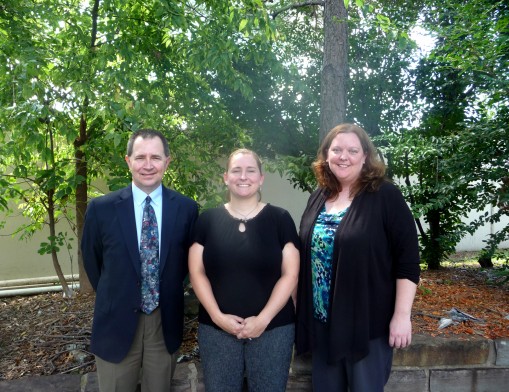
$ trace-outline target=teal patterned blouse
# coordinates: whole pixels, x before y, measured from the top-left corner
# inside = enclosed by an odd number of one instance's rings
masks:
[[[335,234],[338,226],[347,211],[347,208],[337,213],[327,214],[324,206],[321,211],[315,224],[311,244],[311,263],[313,290],[314,318],[322,322],[326,322],[328,317],[329,301],[329,294],[331,285],[332,265],[332,258]]]

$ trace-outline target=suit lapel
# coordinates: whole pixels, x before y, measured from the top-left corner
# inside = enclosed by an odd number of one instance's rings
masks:
[[[168,255],[170,247],[172,236],[177,219],[177,215],[178,211],[177,203],[172,202],[175,196],[173,194],[170,190],[163,186],[162,191],[163,198],[162,213],[162,221],[160,245],[161,246],[160,259],[160,271],[162,272],[164,269]]]
[[[120,229],[129,253],[131,261],[138,276],[141,276],[140,267],[141,264],[138,246],[138,240],[136,230],[136,225],[132,192],[131,186],[128,186],[120,193],[118,201],[115,203],[115,207],[118,220],[120,223]]]

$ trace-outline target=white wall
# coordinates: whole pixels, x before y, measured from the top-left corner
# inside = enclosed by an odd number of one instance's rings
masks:
[[[307,202],[309,194],[293,188],[289,181],[283,179],[276,173],[267,173],[266,171],[264,183],[262,187],[262,201],[286,209],[291,215],[298,229],[301,217]]]
[[[509,216],[504,216],[499,223],[489,224],[480,227],[473,235],[469,235],[465,237],[458,243],[457,248],[458,251],[476,251],[483,248],[486,244],[484,241],[488,239],[490,235],[509,225]],[[472,221],[482,214],[478,212],[472,212],[467,216],[467,221]],[[509,239],[499,244],[499,248],[509,248]],[[488,212],[490,215],[495,211],[490,208],[486,208],[482,213]]]
[[[19,240],[17,234],[14,238],[12,235],[22,223],[27,221],[22,217],[10,218],[6,219],[4,215],[0,212],[0,221],[6,220],[6,226],[0,230],[0,280],[5,280],[40,277],[56,276],[52,260],[51,255],[41,255],[37,252],[41,242],[48,242],[49,230],[47,226],[42,231],[36,232],[29,241]],[[78,268],[76,252],[77,242],[75,238],[72,242],[73,249],[71,250],[73,258],[73,262],[71,265],[71,258],[66,249],[61,249],[59,256],[60,264],[65,275],[78,274]],[[67,232],[69,236],[73,237],[70,227],[60,223],[57,228],[57,232]]]

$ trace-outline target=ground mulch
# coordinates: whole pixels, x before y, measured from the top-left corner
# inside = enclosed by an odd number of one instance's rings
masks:
[[[77,294],[75,298],[69,299],[63,298],[61,293],[49,293],[36,295],[0,298],[0,380],[11,380],[26,376],[60,374],[82,374],[95,371],[95,364],[94,357],[89,351],[90,340],[95,294]],[[185,337],[182,347],[180,361],[187,361],[196,359],[198,355],[196,341],[196,331],[197,325],[195,316],[191,317],[186,316],[185,325]]]
[[[469,266],[455,266],[433,271],[423,271],[414,303],[412,320],[415,333],[421,333],[433,336],[461,336],[466,337],[475,335],[490,339],[509,338],[509,282],[502,283],[503,279],[493,271]],[[457,315],[459,313],[464,315],[461,321],[455,320],[450,314]],[[444,328],[438,329],[441,324]]]
[[[18,379],[24,376],[90,372],[95,370],[93,355],[88,351],[93,310],[94,295],[78,294],[74,299],[63,299],[61,292],[29,296],[0,298],[0,380]],[[476,335],[490,339],[509,338],[509,283],[500,284],[500,280],[491,271],[459,263],[453,266],[436,271],[423,271],[415,300],[412,317],[414,333],[436,336],[460,336],[464,338]],[[199,359],[196,341],[196,316],[188,315],[185,324],[185,338],[181,351],[180,361],[191,361]],[[449,317],[452,307],[471,316],[477,320],[456,322],[442,329],[437,329],[443,319]]]

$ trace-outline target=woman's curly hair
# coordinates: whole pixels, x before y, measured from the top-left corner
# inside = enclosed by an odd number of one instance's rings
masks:
[[[366,156],[365,162],[361,170],[358,181],[354,184],[350,191],[351,197],[364,190],[371,192],[378,190],[381,183],[386,179],[385,174],[386,167],[380,158],[377,150],[365,130],[359,126],[354,124],[345,123],[337,126],[330,130],[323,140],[318,150],[317,157],[312,166],[315,176],[320,187],[325,188],[329,193],[329,197],[333,199],[339,194],[342,188],[341,184],[330,169],[327,161],[328,151],[332,142],[336,136],[342,133],[354,133],[359,138],[363,152]]]

